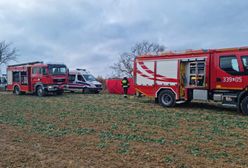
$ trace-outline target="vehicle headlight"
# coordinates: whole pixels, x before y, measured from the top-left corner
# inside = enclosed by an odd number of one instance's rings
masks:
[[[54,87],[52,86],[48,86],[48,89],[52,89]]]

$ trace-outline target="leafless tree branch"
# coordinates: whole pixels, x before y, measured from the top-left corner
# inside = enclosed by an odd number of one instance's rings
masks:
[[[12,43],[6,43],[5,41],[1,41],[3,42],[0,42],[0,65],[2,64],[6,64],[10,61],[16,60],[17,56],[17,50],[18,49],[14,48],[11,47]]]
[[[121,77],[125,76],[130,77],[132,77],[133,73],[133,62],[136,57],[142,55],[150,55],[148,54],[154,55],[158,55],[159,52],[163,52],[165,49],[166,48],[162,45],[146,41],[142,41],[144,42],[137,43],[132,47],[130,52],[126,52],[120,55],[118,62],[113,65],[110,67],[114,72],[114,76]]]

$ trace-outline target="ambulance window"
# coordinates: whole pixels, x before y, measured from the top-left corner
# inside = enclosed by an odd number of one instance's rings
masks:
[[[245,71],[248,71],[248,56],[242,56],[241,59],[242,57],[242,61],[244,68]]]
[[[240,71],[238,63],[236,56],[221,56],[220,59],[220,68],[228,73],[233,74],[238,73],[236,72],[240,72]]]
[[[74,82],[75,80],[75,75],[69,75],[69,82]]]
[[[81,81],[85,82],[85,81],[82,75],[78,75],[78,80]]]

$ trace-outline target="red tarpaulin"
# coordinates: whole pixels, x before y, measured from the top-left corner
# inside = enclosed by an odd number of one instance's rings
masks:
[[[121,81],[123,80],[121,79],[109,79],[107,80],[106,81],[106,86],[109,93],[114,94],[123,94],[124,91],[123,90]],[[130,95],[134,95],[135,93],[134,82],[132,78],[130,78],[128,79],[129,83],[130,87],[129,86],[128,93]]]

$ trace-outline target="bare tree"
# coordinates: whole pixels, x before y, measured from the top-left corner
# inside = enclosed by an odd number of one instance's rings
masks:
[[[162,45],[146,41],[142,41],[144,42],[137,43],[132,47],[130,52],[126,52],[120,55],[118,62],[116,62],[113,66],[109,67],[114,71],[114,77],[124,77],[122,76],[132,77],[133,73],[133,65],[134,59],[138,56],[143,55],[147,55],[151,54],[154,55],[158,55],[159,52],[163,52],[165,49],[166,48]]]
[[[136,56],[145,55],[149,54],[158,55],[159,52],[163,52],[165,49],[166,48],[162,45],[160,45],[156,43],[152,43],[147,41],[143,41],[143,42],[135,44],[135,46],[131,48],[132,53]]]
[[[9,43],[6,43],[5,41],[1,41],[3,42],[0,42],[0,65],[3,64],[7,64],[9,61],[16,60],[17,55],[17,51],[16,48],[12,48],[11,45],[13,44]]]

